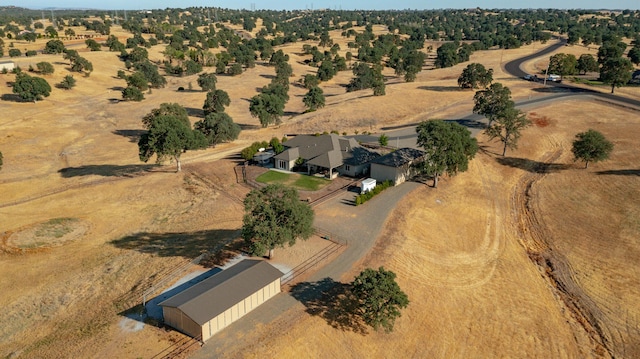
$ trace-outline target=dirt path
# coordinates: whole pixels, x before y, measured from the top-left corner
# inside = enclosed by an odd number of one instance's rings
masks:
[[[549,167],[561,156],[563,150],[559,148],[543,157],[533,172],[523,175],[514,188],[512,196],[513,214],[519,233],[520,242],[532,262],[549,283],[550,288],[576,321],[589,336],[591,341],[592,353],[599,357],[604,356],[614,358],[618,355],[624,356],[624,349],[616,355],[613,342],[622,343],[617,328],[608,328],[602,319],[605,315],[596,304],[577,282],[574,276],[575,271],[567,258],[553,247],[553,234],[548,230],[540,213],[539,206],[539,199],[531,193],[537,183],[543,179],[549,171]]]

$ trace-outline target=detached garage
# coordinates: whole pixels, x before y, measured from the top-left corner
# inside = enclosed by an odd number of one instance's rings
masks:
[[[414,176],[417,172],[414,165],[424,160],[425,152],[412,148],[402,148],[395,151],[375,159],[371,163],[371,169],[370,176],[380,182],[389,180],[393,182],[394,185],[399,185]]]
[[[203,342],[280,292],[280,280],[283,273],[265,261],[257,260],[243,260],[237,264],[183,291],[159,304],[163,309],[164,323]]]

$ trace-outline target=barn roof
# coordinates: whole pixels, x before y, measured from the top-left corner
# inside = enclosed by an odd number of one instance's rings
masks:
[[[212,276],[164,301],[158,304],[162,306],[178,308],[186,315],[198,324],[202,325],[282,276],[284,274],[264,260],[243,260],[237,264]]]
[[[391,167],[399,167],[411,162],[425,155],[423,151],[411,148],[402,148],[395,151],[380,157],[379,157],[370,162]]]

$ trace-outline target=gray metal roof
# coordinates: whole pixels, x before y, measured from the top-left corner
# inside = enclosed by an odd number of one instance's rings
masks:
[[[247,259],[223,271],[212,276],[160,303],[160,306],[172,307],[177,308],[199,325],[203,325],[239,302],[281,277],[283,273],[265,261]]]
[[[316,135],[298,135],[283,143],[287,150],[275,157],[277,159],[291,160],[300,157],[310,164],[326,168],[336,168],[343,164],[344,160],[349,159],[353,156],[354,149],[361,147],[355,139],[342,137],[335,134]],[[289,152],[293,153],[297,149],[298,155],[294,158]]]
[[[370,162],[391,167],[399,167],[406,164],[411,162],[425,155],[423,151],[411,148],[402,148],[395,151],[380,157],[379,157]]]

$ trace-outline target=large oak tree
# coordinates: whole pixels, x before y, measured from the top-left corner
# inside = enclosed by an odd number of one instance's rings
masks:
[[[395,320],[401,316],[400,310],[407,307],[409,303],[408,297],[401,289],[395,280],[396,276],[394,272],[385,270],[382,266],[377,270],[368,268],[363,271],[356,277],[352,283],[352,293],[355,298],[359,314],[365,323],[371,326],[375,329],[381,328],[390,333],[393,329]]]
[[[208,145],[207,140],[202,132],[193,130],[190,125],[187,118],[186,123],[182,116],[174,113],[183,113],[179,109],[180,105],[174,104],[163,104],[161,108],[153,110],[151,114],[147,115],[143,121],[148,131],[141,136],[138,143],[140,161],[147,162],[155,154],[157,157],[157,163],[161,163],[167,158],[175,160],[177,168],[177,172],[181,172],[181,163],[180,158],[181,154],[189,150],[199,149],[204,148]]]
[[[243,218],[242,237],[249,245],[254,255],[264,255],[267,251],[271,259],[275,247],[282,247],[286,244],[290,246],[294,244],[298,238],[307,239],[312,235],[314,213],[309,204],[300,200],[296,189],[279,184],[270,184],[259,190],[252,190],[244,199],[245,213]]]
[[[455,122],[448,122],[435,120],[421,122],[416,129],[418,136],[417,142],[419,146],[423,148],[425,152],[425,156],[424,161],[420,164],[422,172],[434,178],[433,186],[437,188],[438,180],[440,175],[446,173],[451,176],[468,169],[468,163],[475,155],[478,149],[477,140],[471,136],[471,132],[463,126]]]

